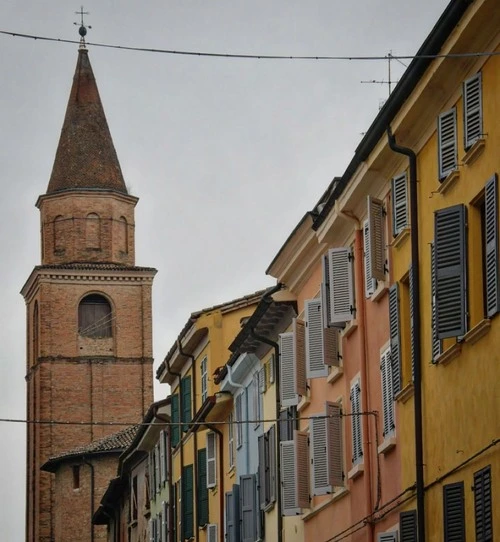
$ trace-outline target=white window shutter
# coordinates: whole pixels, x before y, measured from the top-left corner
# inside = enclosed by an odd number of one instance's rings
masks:
[[[207,488],[211,488],[216,487],[217,480],[216,479],[216,434],[211,431],[206,434],[206,473]]]
[[[391,369],[393,390],[394,395],[397,395],[402,389],[401,351],[400,328],[399,292],[399,286],[397,282],[389,288],[389,320]]]
[[[281,478],[282,502],[282,512],[283,516],[298,515],[302,512],[297,505],[297,484],[296,479],[298,474],[296,468],[296,455],[295,442],[292,440],[280,442],[281,464],[281,470],[280,474]]]
[[[464,141],[465,149],[469,149],[483,134],[482,117],[482,90],[481,71],[464,82],[463,87],[464,119]]]
[[[265,367],[261,367],[258,372],[258,389],[260,394],[261,394],[265,393],[267,388],[266,375]]]
[[[363,224],[363,232],[364,254],[364,261],[365,297],[369,299],[375,291],[377,286],[377,280],[371,277],[371,250],[370,245],[369,224],[367,219]]]
[[[329,327],[331,323],[331,302],[330,279],[330,261],[329,254],[322,257],[322,282],[320,288],[320,294],[323,317],[323,323],[324,327]]]
[[[236,442],[236,447],[239,448],[243,445],[243,425],[242,423],[243,419],[243,415],[242,400],[243,394],[241,393],[235,397],[235,408]]]
[[[310,451],[312,495],[324,495],[332,492],[332,488],[329,482],[328,469],[327,429],[327,422],[326,417],[322,416],[312,416],[309,421],[310,443]]]
[[[407,179],[406,172],[393,178],[391,182],[392,194],[392,208],[393,212],[392,217],[392,222],[393,236],[395,237],[404,229],[408,226],[408,200]]]
[[[444,180],[451,172],[457,169],[458,160],[457,157],[457,134],[456,109],[454,108],[439,115],[438,120],[438,153],[439,175],[440,181]]]
[[[361,406],[360,387],[359,383],[355,383],[351,388],[351,393],[350,397],[351,401],[351,417],[352,439],[352,461],[354,465],[361,462],[363,454],[361,419]]]
[[[305,396],[307,392],[306,371],[306,362],[305,358],[306,354],[306,336],[305,321],[295,318],[292,322],[293,335],[294,339],[294,353],[295,375],[296,379],[295,384],[295,390],[297,394]]]
[[[355,310],[354,303],[354,291],[353,268],[352,262],[353,258],[352,249],[344,247],[338,248],[330,249],[328,253],[330,292],[330,324],[334,326],[341,327],[347,322],[353,319]]]
[[[207,527],[207,542],[218,542],[217,537],[217,524],[208,524]]]
[[[280,334],[280,358],[279,362],[280,372],[280,394],[281,404],[283,407],[297,405],[298,403],[298,395],[296,391],[295,380],[296,382],[296,369],[294,361],[294,336],[293,332],[289,332]]]
[[[328,373],[328,369],[325,363],[323,333],[323,326],[321,308],[321,302],[319,299],[305,300],[306,330],[306,372],[307,378],[312,378],[325,377]]]
[[[394,404],[393,399],[394,395],[392,387],[391,355],[390,348],[381,354],[381,376],[383,412],[383,436],[386,438],[393,433],[395,427],[394,420]]]
[[[486,313],[489,318],[493,317],[500,309],[499,259],[498,242],[498,207],[497,174],[494,174],[487,182],[485,186],[485,255],[486,303]]]
[[[344,485],[343,467],[344,467],[343,457],[341,403],[326,402],[327,439],[328,461],[328,470],[329,482],[332,487],[339,487]]]
[[[382,201],[371,196],[367,196],[369,240],[370,260],[369,278],[385,281],[386,260],[385,255],[385,222],[384,217],[385,213]]]

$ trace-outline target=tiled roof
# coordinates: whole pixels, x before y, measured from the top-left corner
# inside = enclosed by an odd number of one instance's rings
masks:
[[[35,267],[36,270],[48,270],[52,269],[69,270],[87,270],[108,271],[106,270],[115,271],[119,270],[130,271],[156,271],[156,269],[148,267],[129,266],[120,264],[108,263],[94,263],[77,262],[73,263],[41,265]]]
[[[79,49],[77,64],[58,147],[48,187],[47,194],[73,189],[81,190],[92,189],[112,190],[127,194],[127,190],[106,119],[92,69],[86,49]]]

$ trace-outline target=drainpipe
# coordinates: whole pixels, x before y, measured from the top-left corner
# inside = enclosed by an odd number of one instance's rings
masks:
[[[424,492],[422,411],[421,353],[420,300],[419,273],[418,274],[419,254],[418,220],[417,181],[417,160],[415,152],[408,148],[397,145],[389,125],[387,131],[389,147],[395,152],[409,157],[410,182],[410,224],[411,246],[411,266],[410,270],[412,282],[413,326],[414,377],[414,406],[415,445],[416,481],[417,507],[417,525],[419,542],[425,542],[425,525]]]
[[[276,421],[276,440],[278,448],[276,451],[276,468],[279,481],[281,477],[281,458],[279,450],[279,445],[281,441],[281,425],[279,421],[281,408],[279,391],[280,387],[279,358],[279,344],[266,337],[260,335],[255,332],[254,328],[250,329],[251,336],[257,340],[274,348],[274,371],[276,391],[276,412],[275,417]],[[278,542],[282,542],[283,538],[283,526],[282,507],[281,486],[279,482],[276,496],[277,510],[277,520]],[[283,288],[285,284],[279,283],[276,286],[264,294],[262,299],[269,299],[276,292]]]
[[[173,513],[173,508],[172,503],[169,503],[169,525],[171,526],[170,530],[169,535],[171,542],[173,538],[173,527],[175,519]],[[179,442],[180,450],[181,476],[184,463],[183,447],[182,430],[182,426],[178,426],[180,427],[180,435]],[[171,470],[172,466],[171,456],[172,456],[171,450],[169,450],[170,466],[169,494],[169,502],[173,495],[173,486]],[[165,361],[167,368],[167,372],[172,375],[178,377],[179,381],[179,388],[180,386],[181,374],[178,372],[173,372],[171,369],[169,360],[165,357]],[[179,404],[179,415],[180,413],[180,402]],[[175,504],[177,511],[177,501]],[[177,525],[175,525],[175,529],[177,529]],[[177,500],[178,502],[178,497],[176,494]],[[180,414],[179,419],[180,421]]]
[[[219,531],[220,535],[220,542],[225,542],[224,525],[224,466],[223,443],[223,433],[216,427],[210,424],[206,424],[207,428],[218,435],[220,444],[219,449],[220,449],[219,456],[219,492],[220,522],[220,527]]]
[[[90,467],[91,474],[90,487],[90,510],[91,538],[91,542],[94,542],[95,538],[95,527],[92,521],[94,514],[94,496],[95,478],[94,467],[92,463],[90,462],[83,455],[82,462]]]
[[[196,370],[195,357],[191,354],[186,353],[182,349],[182,344],[180,339],[178,339],[177,343],[180,355],[191,359],[192,385],[192,412],[196,413]],[[197,431],[193,431],[194,445],[193,470],[193,481],[194,495],[198,496],[198,463],[197,458],[198,446]],[[195,540],[199,541],[199,515],[198,506],[194,507],[195,511],[194,524]]]

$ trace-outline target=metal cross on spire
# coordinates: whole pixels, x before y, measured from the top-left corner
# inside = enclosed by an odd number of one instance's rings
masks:
[[[89,26],[91,25],[87,26],[84,24],[84,15],[89,15],[90,13],[84,10],[83,6],[81,6],[81,8],[79,12],[75,12],[75,14],[80,15],[81,19],[81,23],[74,22],[75,25],[80,25],[79,31],[80,37],[81,35],[80,44],[80,48],[84,49],[86,45],[85,42],[85,37],[87,33],[87,29],[91,29],[93,27]]]

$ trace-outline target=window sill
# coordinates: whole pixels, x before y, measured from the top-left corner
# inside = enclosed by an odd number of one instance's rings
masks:
[[[347,323],[346,327],[342,330],[341,335],[342,338],[347,338],[356,330],[358,326],[357,319],[353,319]]]
[[[479,323],[466,333],[463,339],[466,343],[475,344],[480,339],[488,333],[491,327],[491,319],[482,319]]]
[[[137,527],[138,523],[138,521],[139,520],[135,519],[133,520],[128,523],[128,527],[130,528],[134,528]]]
[[[348,472],[347,476],[348,480],[354,480],[363,474],[364,470],[364,464],[362,463],[358,463]]]
[[[485,137],[476,140],[475,142],[469,149],[464,156],[462,160],[464,164],[468,166],[472,165],[475,161],[482,153],[485,147]]]
[[[404,405],[414,394],[414,386],[412,382],[409,382],[395,397],[396,402],[397,401],[401,401]]]
[[[322,511],[333,503],[337,501],[349,493],[348,489],[344,487],[340,487],[338,491],[329,496],[329,498],[316,506],[309,512],[302,517],[303,521],[307,521],[314,517]]]
[[[435,359],[435,364],[445,366],[460,355],[462,348],[462,343],[458,342],[446,350]]]
[[[332,366],[331,369],[330,373],[327,378],[327,383],[332,384],[338,380],[339,379],[340,379],[343,374],[343,368],[339,366]]]
[[[310,398],[306,396],[302,396],[301,400],[300,401],[297,406],[297,412],[300,412],[310,404]]]
[[[273,501],[267,504],[262,508],[260,509],[267,513],[271,512],[274,509],[275,505],[275,501]]]
[[[460,173],[458,169],[456,169],[451,172],[448,175],[441,183],[437,191],[439,194],[444,195],[455,183],[460,177]]]
[[[393,435],[385,438],[382,444],[378,447],[377,452],[378,450],[378,454],[382,454],[385,455],[392,451],[396,446],[396,437]]]
[[[371,296],[371,298],[370,298],[372,302],[379,302],[389,290],[387,283],[384,281],[380,281],[382,282],[379,282],[375,291]]]
[[[396,237],[394,239],[392,243],[392,247],[399,249],[405,242],[410,236],[410,227],[405,227],[404,229],[400,231]]]

